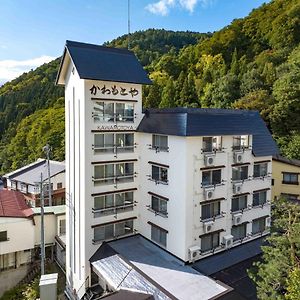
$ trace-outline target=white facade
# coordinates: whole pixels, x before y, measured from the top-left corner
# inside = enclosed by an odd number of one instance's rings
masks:
[[[85,80],[80,78],[73,64],[70,60],[65,74],[66,140],[66,176],[67,208],[66,219],[67,235],[66,268],[68,289],[80,299],[91,282],[90,259],[103,241],[138,233],[155,242],[185,262],[197,260],[264,235],[268,233],[270,209],[271,157],[254,157],[252,153],[252,135],[248,136],[248,145],[240,151],[233,151],[233,136],[219,136],[222,150],[203,154],[203,137],[190,137],[168,136],[168,149],[153,149],[152,134],[134,132],[142,118],[142,86],[137,84]],[[96,143],[95,134],[113,134],[134,133],[133,149],[124,145],[116,146],[116,136],[107,138],[114,142],[107,142],[107,152]],[[117,104],[128,104],[134,107],[134,119],[119,118],[116,110]],[[213,183],[208,186],[202,186],[204,173],[220,169],[221,178],[219,183]],[[216,212],[210,217],[202,218],[202,205],[219,202],[219,208],[215,208]],[[167,182],[153,179],[152,166],[167,169]],[[156,211],[151,203],[152,196],[167,202],[167,213]],[[233,168],[245,167],[247,167],[247,179],[233,180]],[[267,163],[267,172],[253,179],[255,162]],[[263,203],[253,207],[253,194],[256,190],[265,193]],[[246,200],[246,205],[232,211],[232,198],[236,200],[238,194],[247,198],[241,198],[241,203]],[[113,119],[105,115],[101,117],[101,113],[107,104],[114,104]],[[105,195],[115,207],[103,208],[101,204]],[[134,94],[120,95],[121,89],[134,90]],[[213,163],[206,165],[206,155],[213,157]],[[165,170],[156,170],[160,176],[166,176]],[[241,155],[239,163],[236,163],[235,153]],[[207,199],[205,195],[208,190],[214,194]],[[263,218],[261,222],[256,222],[253,230],[253,220]],[[117,95],[111,94],[114,89],[119,91]],[[212,239],[212,244],[210,248],[210,236],[216,234]],[[116,208],[118,201],[123,204]],[[234,188],[242,189],[234,193]],[[104,106],[99,108],[101,101]],[[113,110],[108,105],[107,110]]]
[[[0,220],[0,232],[6,233],[7,240],[0,240],[0,271],[4,269],[12,268],[16,268],[24,264],[31,262],[31,251],[34,247],[34,223],[32,219],[28,218],[2,217]]]

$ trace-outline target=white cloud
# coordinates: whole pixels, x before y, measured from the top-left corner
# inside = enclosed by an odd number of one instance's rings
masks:
[[[152,3],[146,6],[146,9],[152,13],[164,16],[168,15],[170,8],[175,7],[176,5],[190,12],[191,13],[193,13],[195,8],[198,3],[203,7],[207,7],[213,4],[216,0],[160,0],[160,1]]]
[[[146,9],[151,12],[151,13],[160,15],[165,16],[168,14],[170,7],[174,6],[175,2],[175,0],[160,0],[160,1],[150,4],[146,6]]]
[[[4,60],[0,61],[0,85],[7,81],[11,80],[17,77],[25,72],[27,72],[45,63],[52,61],[56,57],[47,56],[45,55],[40,57],[21,61],[15,60]]]

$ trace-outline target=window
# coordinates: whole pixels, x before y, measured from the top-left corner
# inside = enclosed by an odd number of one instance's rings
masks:
[[[167,231],[163,229],[153,225],[151,225],[151,240],[155,242],[164,247],[168,246],[167,245]]]
[[[114,122],[114,103],[100,102],[95,102],[94,110],[93,115],[95,123],[96,122]]]
[[[151,209],[156,212],[158,213],[166,216],[167,214],[167,200],[161,198],[157,196],[153,196],[152,194],[151,199]]]
[[[158,135],[152,135],[152,149],[155,149],[157,151],[166,151],[166,153],[169,149],[168,144],[168,136]]]
[[[110,184],[126,182],[132,182],[134,179],[134,163],[121,163],[117,164],[111,164],[94,166],[94,183],[97,184]]]
[[[247,135],[243,135],[241,136],[234,136],[233,139],[233,150],[243,150],[248,148],[249,146],[249,137]]]
[[[201,239],[201,252],[206,252],[214,249],[218,247],[220,243],[220,235],[218,231],[217,233],[213,233],[206,235],[202,236]]]
[[[133,122],[134,120],[134,104],[130,103],[115,103],[103,102],[105,101],[100,102],[96,101],[94,105],[94,109],[93,116],[95,122]]]
[[[291,194],[281,193],[281,197],[283,197],[288,200],[291,201],[298,201],[299,199],[298,200],[299,195],[295,194]]]
[[[220,215],[220,201],[216,201],[208,204],[203,204],[201,207],[201,219],[203,220],[212,218],[216,216]]]
[[[59,221],[59,235],[65,235],[66,233],[66,220],[64,219],[60,220]]]
[[[284,172],[283,175],[283,179],[282,183],[285,184],[293,184],[297,185],[299,184],[298,179],[298,173],[292,173]]]
[[[11,189],[13,190],[17,190],[17,182],[15,181],[11,181]]]
[[[24,193],[27,193],[27,185],[23,183],[21,183],[20,186],[20,191]]]
[[[62,189],[62,183],[57,183],[57,189]]]
[[[231,211],[234,212],[242,210],[246,208],[247,208],[247,195],[243,195],[241,196],[232,198],[232,206]]]
[[[133,233],[133,220],[129,220],[125,221],[122,221],[118,222],[95,227],[94,230],[94,242],[102,241],[122,236]]]
[[[131,103],[116,103],[116,121],[121,122],[134,122],[134,105]]]
[[[161,183],[168,184],[168,169],[166,168],[153,165],[152,166],[152,172],[151,179],[158,183]]]
[[[265,204],[267,201],[267,191],[263,191],[255,192],[254,190],[253,195],[253,206],[259,206]]]
[[[133,152],[134,150],[134,134],[132,133],[119,133],[115,135],[115,138],[116,152]]]
[[[236,167],[232,167],[232,180],[235,181],[239,181],[246,180],[248,177],[248,166],[234,166]]]
[[[203,137],[203,146],[202,151],[205,152],[211,152],[219,150],[221,150],[222,147],[221,138],[220,136],[216,136],[214,137]]]
[[[208,171],[203,171],[202,174],[202,186],[206,186],[220,184],[221,182],[221,170],[212,170]]]
[[[234,241],[241,240],[246,237],[247,227],[247,223],[242,224],[237,226],[233,226],[231,230],[231,235],[232,233],[233,239]]]
[[[94,217],[99,217],[101,216],[115,214],[127,211],[129,211],[133,210],[133,202],[134,196],[132,191],[127,192],[119,193],[103,195],[94,197]]]
[[[252,234],[261,233],[265,231],[266,227],[265,225],[266,221],[265,222],[266,217],[261,217],[263,218],[260,218],[253,220],[252,225]]]
[[[7,231],[0,231],[0,242],[7,241],[8,240],[7,235]]]
[[[107,153],[128,152],[133,152],[134,150],[134,134],[132,133],[120,133],[116,134],[112,133],[106,133],[104,134],[95,134],[94,137],[94,143],[93,147],[95,153]]]
[[[259,164],[254,164],[254,177],[263,177],[267,176],[268,172],[268,163],[261,163]]]

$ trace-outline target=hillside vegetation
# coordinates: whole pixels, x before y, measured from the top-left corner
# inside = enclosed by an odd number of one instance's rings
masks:
[[[300,2],[296,0],[274,0],[251,12],[247,18],[235,20],[228,26],[212,34],[201,34],[190,32],[176,32],[151,29],[131,34],[131,48],[149,72],[154,84],[144,88],[144,107],[171,107],[175,106],[237,108],[259,110],[285,155],[300,159]],[[57,59],[6,84],[0,88],[0,170],[4,172],[26,164],[41,155],[40,148],[47,141],[53,143],[53,159],[64,159],[64,141],[63,99],[56,100],[63,96],[63,89],[54,85],[59,63]],[[123,36],[105,44],[108,46],[127,47],[127,37]],[[44,125],[39,128],[39,123]]]

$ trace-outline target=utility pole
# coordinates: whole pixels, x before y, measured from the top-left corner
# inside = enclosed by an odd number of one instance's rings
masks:
[[[40,194],[41,218],[41,275],[44,275],[45,273],[45,249],[44,230],[44,188],[43,175],[41,172],[40,190]]]
[[[47,145],[43,147],[43,151],[46,153],[47,161],[48,177],[48,186],[49,200],[48,205],[51,206],[52,206],[52,192],[51,185],[50,168],[50,156],[51,148],[49,144],[45,144]]]

